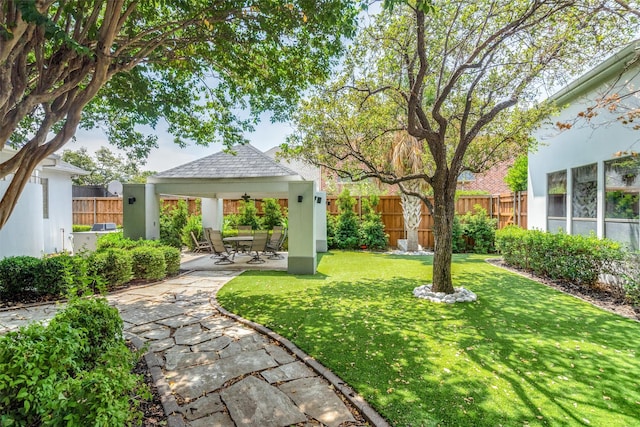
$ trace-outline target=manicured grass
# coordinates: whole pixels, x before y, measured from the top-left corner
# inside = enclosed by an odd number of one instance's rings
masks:
[[[478,294],[479,301],[469,304],[441,305],[413,298],[412,288],[428,282],[431,276],[431,258],[362,253],[336,252],[322,255],[316,276],[292,276],[282,272],[247,272],[227,284],[218,294],[218,299],[224,307],[244,317],[263,324],[289,339],[345,380],[395,426],[501,426],[547,425],[640,426],[640,323],[611,314],[540,284],[486,263],[483,256],[455,256],[453,270],[455,286],[464,286]]]

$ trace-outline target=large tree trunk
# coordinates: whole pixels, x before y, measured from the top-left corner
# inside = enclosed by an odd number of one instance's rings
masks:
[[[452,247],[452,232],[455,209],[455,184],[452,189],[450,185],[436,185],[434,188],[434,198],[433,215],[434,225],[433,229],[435,242],[434,246],[433,277],[433,286],[432,290],[435,292],[443,292],[449,294],[454,292],[451,275]]]

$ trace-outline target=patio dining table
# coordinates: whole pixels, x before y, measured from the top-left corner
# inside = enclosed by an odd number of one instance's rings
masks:
[[[253,237],[252,235],[245,235],[241,236],[237,236],[227,237],[223,238],[223,242],[229,243],[233,243],[235,247],[235,253],[239,252],[239,246],[241,242],[252,242],[254,238]]]

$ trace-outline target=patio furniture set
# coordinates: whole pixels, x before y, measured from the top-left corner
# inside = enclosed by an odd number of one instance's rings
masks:
[[[216,259],[215,264],[230,264],[235,263],[235,255],[247,255],[251,257],[247,262],[249,264],[261,264],[266,262],[265,257],[269,259],[284,259],[278,252],[282,250],[283,245],[286,238],[286,229],[281,226],[275,226],[271,234],[268,232],[253,232],[250,226],[238,226],[238,236],[226,237],[223,238],[221,231],[210,228],[205,228],[204,231],[205,240],[199,242],[193,232],[191,233],[195,244],[195,248],[194,252],[213,252],[212,258]]]

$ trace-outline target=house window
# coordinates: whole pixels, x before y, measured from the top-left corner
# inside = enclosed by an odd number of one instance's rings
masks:
[[[571,197],[572,203],[572,234],[588,235],[596,232],[597,202],[597,164],[593,164],[572,169],[572,193]]]
[[[547,186],[548,202],[547,212],[548,220],[548,230],[553,232],[566,229],[566,210],[567,202],[566,198],[567,194],[567,176],[566,171],[561,171],[549,174],[548,175],[548,188]]]
[[[639,249],[640,228],[639,224],[640,218],[640,156],[629,156],[611,160],[605,163],[605,236],[627,244],[633,249]]]
[[[41,178],[41,183],[43,194],[43,218],[48,220],[49,216],[49,191],[48,178]]]

